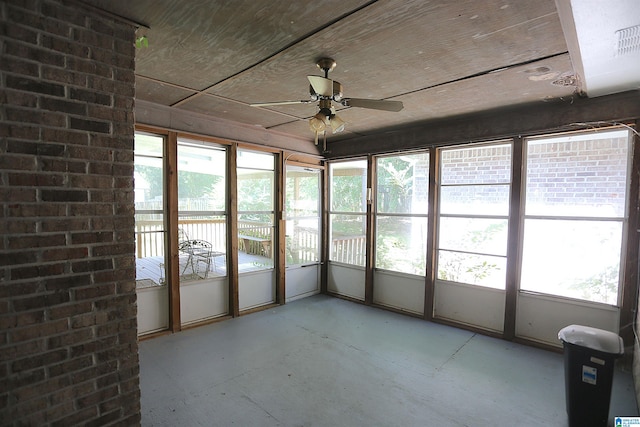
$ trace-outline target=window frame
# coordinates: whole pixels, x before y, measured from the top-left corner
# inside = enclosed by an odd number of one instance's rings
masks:
[[[437,166],[437,195],[436,230],[434,262],[434,279],[439,282],[447,282],[479,287],[501,291],[506,291],[508,286],[509,254],[508,250],[509,238],[509,225],[511,217],[510,206],[510,201],[514,190],[513,185],[513,171],[515,144],[514,139],[500,139],[496,140],[472,144],[441,147],[437,150],[438,161]],[[465,183],[459,184],[443,184],[443,165],[442,156],[445,151],[465,150],[477,148],[491,147],[492,146],[509,146],[509,161],[508,182],[486,182],[474,184]],[[443,218],[447,218],[500,220],[505,222],[505,227],[504,255],[478,251],[467,251],[441,247],[441,238],[442,234],[441,227]],[[488,187],[490,186],[507,186],[506,214],[476,214],[442,213],[442,187]],[[451,253],[482,257],[494,257],[504,260],[503,271],[503,280],[502,287],[484,285],[477,283],[470,283],[466,281],[451,280],[440,278],[440,251]]]
[[[378,271],[390,272],[425,278],[427,276],[429,267],[428,262],[428,236],[430,224],[429,210],[430,202],[430,171],[433,161],[430,149],[422,149],[424,150],[407,151],[400,154],[396,153],[373,156],[375,175],[373,180],[374,184],[372,206],[374,232],[372,233],[374,240],[373,248],[374,252],[372,269]],[[404,213],[381,211],[379,208],[380,192],[380,166],[379,162],[384,159],[395,158],[413,155],[423,155],[427,157],[428,166],[426,170],[426,205],[423,212],[417,213]],[[384,268],[378,266],[379,260],[379,252],[378,220],[381,218],[422,218],[424,222],[424,230],[425,234],[423,243],[424,268],[421,273],[408,272],[395,269]]]
[[[353,266],[360,268],[366,268],[366,258],[367,238],[368,234],[366,229],[367,225],[367,205],[370,205],[371,201],[367,194],[369,191],[366,184],[369,172],[368,162],[366,158],[359,157],[346,160],[337,161],[333,161],[328,164],[328,183],[329,187],[328,202],[328,210],[327,214],[328,218],[328,257],[327,261],[329,262]],[[334,169],[335,165],[350,163],[355,163],[358,162],[364,162],[364,172],[363,176],[365,185],[364,184],[365,191],[363,195],[364,206],[361,211],[343,211],[333,210],[334,190]],[[333,242],[333,218],[336,216],[352,216],[361,218],[364,230],[363,236],[365,253],[354,254],[354,258],[361,258],[363,262],[360,264],[346,262],[334,259]]]
[[[518,242],[519,248],[518,271],[518,292],[523,293],[543,295],[553,298],[570,300],[580,304],[603,306],[611,306],[621,309],[623,305],[624,280],[627,258],[626,259],[630,208],[629,203],[631,184],[631,177],[634,154],[633,131],[629,128],[621,126],[612,126],[593,129],[585,129],[568,132],[553,133],[533,135],[522,139],[523,147],[521,202],[520,226],[521,236]],[[585,135],[617,131],[625,131],[627,140],[626,171],[622,215],[618,217],[614,216],[565,215],[549,214],[527,214],[526,210],[527,200],[528,164],[528,142],[549,139],[568,137],[575,135]],[[540,220],[547,221],[567,221],[579,223],[584,222],[619,223],[621,227],[620,232],[620,246],[618,256],[619,263],[617,293],[615,304],[559,294],[543,292],[539,290],[522,288],[523,274],[526,223],[528,219],[536,221]]]

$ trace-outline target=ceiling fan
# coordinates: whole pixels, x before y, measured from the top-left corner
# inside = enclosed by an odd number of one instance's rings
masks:
[[[307,76],[310,84],[309,90],[310,94],[309,100],[256,103],[249,105],[257,107],[298,104],[305,104],[318,102],[319,112],[312,117],[309,122],[311,131],[315,133],[315,143],[318,144],[318,136],[321,132],[323,135],[329,126],[334,134],[343,131],[346,123],[338,116],[332,102],[335,102],[347,107],[356,107],[395,112],[401,111],[404,107],[401,101],[378,100],[357,98],[343,98],[343,86],[338,82],[328,78],[329,72],[335,68],[336,62],[330,58],[322,58],[317,61],[317,66],[324,71],[324,77],[312,75]]]

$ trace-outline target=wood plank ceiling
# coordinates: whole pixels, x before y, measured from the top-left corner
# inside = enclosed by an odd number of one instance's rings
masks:
[[[319,57],[331,57],[338,63],[330,77],[343,83],[345,97],[400,100],[405,108],[399,113],[336,106],[347,124],[345,132],[328,136],[330,141],[348,143],[350,139],[422,122],[473,113],[500,107],[571,99],[578,90],[576,86],[559,84],[575,76],[554,0],[519,1],[509,0],[392,0],[271,1],[262,0],[204,1],[148,0],[125,1],[85,0],[89,4],[146,25],[138,34],[148,36],[149,47],[138,49],[136,60],[136,98],[144,101],[282,132],[306,140],[314,140],[307,121],[317,112],[316,104],[305,104],[254,108],[248,104],[260,102],[309,99],[308,74],[323,75],[315,64]]]

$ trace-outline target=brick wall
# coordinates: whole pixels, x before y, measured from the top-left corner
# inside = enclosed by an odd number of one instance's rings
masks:
[[[624,215],[628,153],[627,137],[595,138],[591,139],[587,136],[575,140],[541,139],[528,145],[526,173],[527,185],[527,214],[563,214],[576,216],[585,215],[620,217]],[[508,186],[499,187],[485,186],[471,188],[457,185],[466,185],[510,182],[510,146],[466,148],[442,151],[442,185],[454,185],[442,190],[443,205],[485,202],[508,204],[509,190]]]
[[[441,177],[442,188],[441,193],[441,208],[443,213],[468,213],[468,205],[474,205],[474,214],[508,214],[509,184],[511,180],[511,144],[501,144],[493,146],[483,146],[443,150],[441,162],[442,166]],[[496,184],[494,185],[478,185],[480,184]]]
[[[133,162],[134,28],[83,9],[79,3],[60,0],[0,1],[0,219],[0,425],[136,425],[140,420],[134,250]]]
[[[587,215],[624,217],[625,196],[627,184],[628,138],[609,138],[566,140],[544,140],[530,144],[527,151],[527,213],[564,213],[576,216]]]

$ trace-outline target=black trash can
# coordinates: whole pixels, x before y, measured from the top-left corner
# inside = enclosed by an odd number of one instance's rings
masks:
[[[559,331],[558,338],[563,341],[564,351],[565,384],[566,394],[566,408],[569,420],[569,427],[606,427],[609,410],[615,360],[623,354],[624,350],[623,341],[617,334],[607,331],[590,327],[577,325],[570,325]]]

